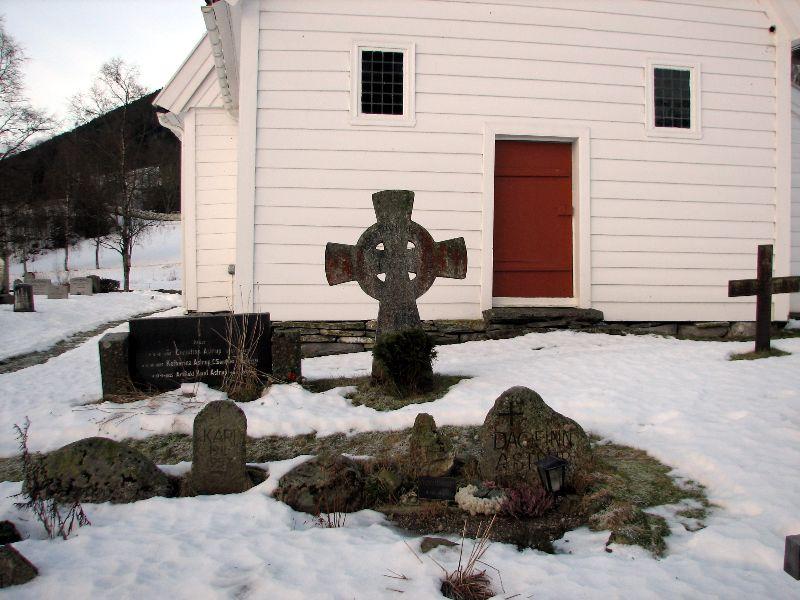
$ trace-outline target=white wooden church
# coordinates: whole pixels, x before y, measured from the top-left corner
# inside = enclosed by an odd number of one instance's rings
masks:
[[[418,302],[422,319],[478,319],[484,309],[501,306],[569,306],[600,309],[608,321],[753,321],[755,298],[727,298],[727,280],[755,277],[757,244],[775,244],[775,276],[800,274],[800,92],[791,83],[791,49],[800,39],[799,0],[219,0],[201,8],[207,32],[154,102],[167,111],[160,118],[182,141],[183,278],[185,308],[198,311],[269,311],[276,320],[375,319],[377,304],[354,283],[330,287],[325,279],[325,243],[354,244],[375,218],[370,195],[384,189],[412,189],[416,195],[412,218],[439,240],[463,236],[469,254],[467,279],[439,279]],[[800,309],[800,294],[774,296],[774,319]]]

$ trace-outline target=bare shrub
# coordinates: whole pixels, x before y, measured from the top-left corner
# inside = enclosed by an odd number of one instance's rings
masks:
[[[462,534],[461,549],[457,568],[453,571],[448,571],[439,565],[446,573],[441,586],[441,592],[445,597],[457,600],[487,600],[495,595],[485,569],[481,570],[478,565],[490,566],[482,561],[482,557],[488,549],[491,543],[489,536],[496,517],[494,517],[485,528],[480,524],[476,532],[476,540],[465,564],[463,560],[467,524],[466,520]]]
[[[28,449],[28,432],[30,425],[30,420],[26,417],[23,427],[13,425],[19,441],[25,479],[22,492],[18,495],[27,499],[21,502],[16,502],[15,506],[21,510],[30,510],[43,526],[49,538],[54,539],[57,535],[66,540],[75,528],[91,524],[79,501],[75,501],[67,505],[62,505],[54,499],[46,496],[46,482],[42,480],[41,471],[37,468],[36,461],[32,458]]]
[[[224,373],[221,388],[233,400],[243,402],[251,401],[259,397],[268,377],[257,369],[257,355],[260,341],[265,332],[261,319],[247,315],[242,316],[241,323],[232,312],[226,319],[226,328],[224,340],[228,348],[228,357],[230,364]]]

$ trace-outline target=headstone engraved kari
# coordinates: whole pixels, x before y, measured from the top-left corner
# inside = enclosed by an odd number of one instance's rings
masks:
[[[371,195],[377,222],[363,232],[355,245],[332,243],[326,244],[325,263],[327,282],[332,286],[356,280],[364,292],[380,302],[375,335],[422,327],[416,302],[433,284],[437,277],[464,279],[467,272],[467,255],[464,238],[458,238],[435,242],[429,232],[411,219],[415,193],[405,190],[384,190]]]
[[[752,296],[757,295],[756,318],[756,334],[755,351],[768,351],[770,347],[770,330],[772,311],[772,294],[800,292],[800,277],[796,276],[773,278],[773,245],[758,245],[757,279],[741,280],[730,280],[728,297]]]
[[[554,456],[568,460],[567,481],[586,471],[592,460],[590,444],[587,435],[577,423],[550,408],[536,392],[524,387],[513,387],[498,397],[493,407],[488,413],[480,433],[482,452],[479,467],[483,479],[507,486],[523,483],[535,488],[542,487],[536,463],[547,456]]]
[[[199,494],[214,494],[239,493],[249,488],[251,484],[246,472],[245,455],[247,420],[243,411],[231,400],[209,402],[195,418],[193,428],[193,456],[191,480],[194,491]]]
[[[136,385],[161,389],[177,389],[181,383],[201,381],[211,386],[221,386],[226,373],[233,369],[236,361],[245,356],[258,371],[265,374],[271,371],[270,334],[270,322],[268,313],[231,315],[194,315],[179,317],[132,319],[130,323],[129,350],[129,367],[131,378]],[[236,351],[241,346],[248,351],[243,354]]]

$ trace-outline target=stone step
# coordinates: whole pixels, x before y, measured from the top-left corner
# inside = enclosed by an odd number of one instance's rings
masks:
[[[571,307],[497,307],[483,311],[483,315],[487,326],[500,324],[511,324],[540,323],[545,326],[548,322],[553,322],[553,327],[565,327],[570,322],[597,323],[603,320],[603,313],[595,309],[583,309]]]

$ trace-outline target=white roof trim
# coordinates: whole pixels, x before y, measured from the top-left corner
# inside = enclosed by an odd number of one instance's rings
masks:
[[[230,113],[234,114],[238,107],[238,62],[235,48],[233,30],[229,5],[224,2],[217,2],[209,6],[202,7],[203,14],[214,59],[216,73],[224,106]]]

